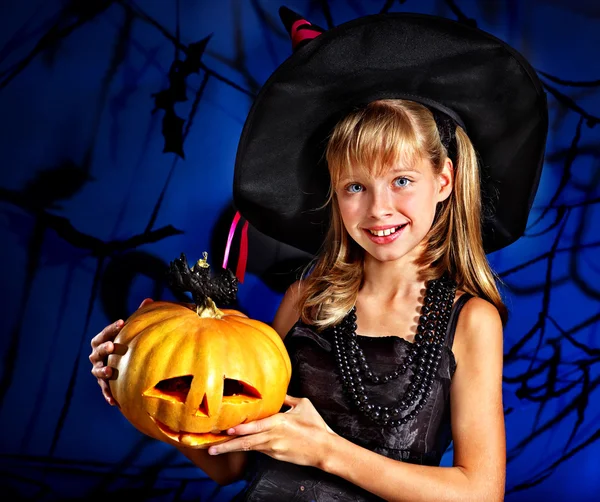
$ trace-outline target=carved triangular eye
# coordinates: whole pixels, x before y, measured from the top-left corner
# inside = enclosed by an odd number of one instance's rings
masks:
[[[161,398],[173,402],[185,403],[190,389],[193,376],[191,375],[186,375],[162,380],[153,387],[144,392],[144,396]]]
[[[258,390],[243,381],[225,378],[224,382],[223,399],[223,403],[245,403],[262,399],[262,397]]]

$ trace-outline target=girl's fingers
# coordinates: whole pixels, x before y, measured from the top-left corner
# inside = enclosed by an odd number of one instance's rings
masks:
[[[146,305],[153,302],[154,300],[150,298],[147,298],[143,300],[140,305],[139,308],[141,308]]]
[[[295,407],[299,405],[301,401],[301,398],[293,397],[286,394],[283,404],[291,407]]]
[[[106,380],[110,379],[113,375],[113,368],[108,366],[95,366],[91,371],[92,375],[101,381],[102,380]]]
[[[211,446],[208,450],[209,455],[214,455],[238,451],[247,451],[256,450],[261,451],[262,446],[268,443],[265,437],[257,436],[252,437],[240,437],[216,446]]]
[[[93,366],[91,372],[93,376],[97,378],[97,381],[101,388],[103,396],[107,403],[113,406],[118,406],[118,404],[112,395],[108,382],[114,375],[114,369],[106,365],[106,361],[109,355],[114,352],[115,346],[113,341],[123,326],[125,322],[121,319],[106,327],[91,340],[92,353],[90,354],[89,359]]]
[[[91,342],[92,352],[89,357],[91,363],[96,366],[99,362],[103,362],[114,350],[114,345],[113,341],[124,324],[123,320],[119,320],[104,328],[98,335],[96,335]]]
[[[102,331],[92,338],[91,343],[91,347],[94,349],[107,341],[112,341],[116,336],[125,322],[121,319],[111,324],[103,329]]]
[[[255,434],[267,431],[273,428],[276,424],[281,422],[281,420],[277,418],[276,419],[277,415],[275,415],[270,417],[239,425],[231,428],[227,430],[227,434],[232,435],[240,436],[244,435]]]
[[[99,382],[102,392],[103,396],[109,405],[114,406],[118,404],[112,395],[110,388],[107,382],[99,380]]]
[[[111,340],[102,344],[97,348],[96,352],[99,357],[99,358],[104,359],[114,352],[114,344]]]
[[[95,366],[104,365],[107,357],[114,352],[114,342],[110,341],[97,346],[92,352],[89,357],[90,362]]]

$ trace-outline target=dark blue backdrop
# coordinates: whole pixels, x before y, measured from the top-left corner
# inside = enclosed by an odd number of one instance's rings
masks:
[[[144,297],[173,299],[162,278],[164,265],[184,250],[192,260],[208,249],[212,263],[219,264],[232,215],[231,186],[236,145],[252,98],[272,70],[290,54],[290,44],[277,19],[278,0],[86,0],[56,1],[31,0],[2,3],[0,19],[0,143],[2,147],[0,189],[0,273],[3,279],[0,354],[0,482],[9,499],[51,500],[110,497],[155,500],[229,500],[242,484],[220,489],[168,445],[141,436],[117,411],[104,403],[87,361],[90,339],[107,323],[132,312]],[[598,59],[600,6],[593,0],[470,1],[290,0],[287,4],[323,28],[381,10],[433,13],[477,24],[521,50],[541,74],[549,95],[551,124],[546,165],[525,238],[489,258],[505,282],[504,293],[512,315],[505,333],[505,401],[508,441],[507,500],[594,500],[600,492],[599,321],[598,201],[600,179],[598,137],[600,66]],[[251,230],[248,275],[239,293],[240,307],[253,317],[270,322],[284,288],[306,257]],[[167,151],[161,130],[165,109],[154,110],[154,94],[169,87],[168,73],[173,60],[192,55],[195,47],[199,70],[185,80],[188,101],[177,103],[171,111],[182,119],[181,141],[170,137],[167,150],[177,151],[182,145],[185,158]]]

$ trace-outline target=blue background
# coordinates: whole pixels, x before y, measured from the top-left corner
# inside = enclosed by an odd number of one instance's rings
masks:
[[[232,216],[231,186],[237,142],[253,97],[271,72],[290,54],[290,43],[277,17],[278,0],[124,0],[22,1],[2,2],[0,21],[0,273],[2,277],[0,331],[0,481],[8,500],[119,499],[226,501],[243,486],[239,483],[221,489],[170,446],[141,436],[115,408],[107,406],[89,370],[90,339],[105,325],[134,311],[144,297],[174,299],[163,280],[164,266],[183,251],[194,260],[206,249],[214,266],[220,262]],[[540,73],[549,95],[551,125],[545,167],[525,238],[488,258],[504,281],[502,289],[512,315],[505,331],[505,403],[509,459],[506,500],[598,500],[600,489],[600,433],[599,254],[600,154],[598,132],[600,64],[598,60],[600,6],[594,0],[468,1],[424,1],[292,0],[286,4],[323,28],[383,10],[428,13],[472,21],[520,50]],[[240,307],[251,316],[269,323],[285,288],[306,256],[293,249],[279,244],[251,229],[248,273],[238,295]],[[185,122],[184,159],[163,150],[162,110],[154,111],[154,94],[167,88],[169,66],[188,46],[209,36],[200,71],[186,78],[188,101],[175,104],[175,111]],[[443,461],[451,465],[451,451]]]

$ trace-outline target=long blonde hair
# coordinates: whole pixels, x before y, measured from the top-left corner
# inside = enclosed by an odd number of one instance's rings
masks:
[[[447,271],[455,281],[460,290],[485,299],[496,306],[504,323],[507,318],[507,311],[496,285],[496,278],[487,261],[482,242],[480,175],[476,153],[470,140],[462,128],[456,127],[456,163],[454,167],[454,184],[452,194],[438,205],[433,225],[426,237],[425,249],[417,262],[424,280],[439,278]],[[440,172],[449,153],[443,145],[431,111],[417,102],[402,100],[378,100],[350,113],[337,124],[328,141],[326,157],[332,185],[335,186],[349,165],[380,174],[397,162],[408,166],[421,157],[429,159],[435,174]],[[310,273],[304,278],[298,299],[298,307],[303,321],[321,329],[337,324],[354,305],[363,280],[364,264],[364,250],[350,238],[343,224],[334,192],[331,188],[329,200],[331,219],[330,228],[321,253],[313,264]]]

